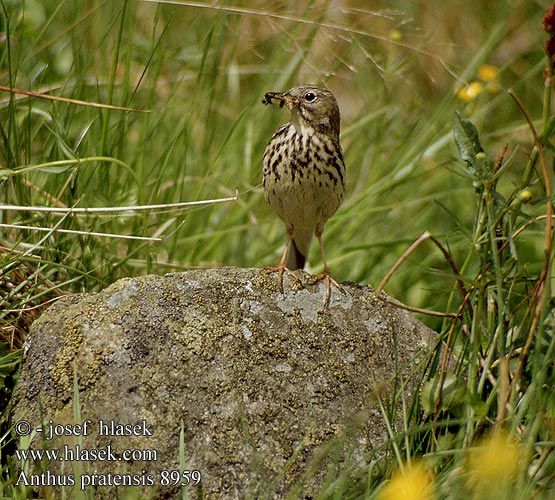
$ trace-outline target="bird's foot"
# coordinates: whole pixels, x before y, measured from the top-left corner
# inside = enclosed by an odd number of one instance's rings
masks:
[[[333,284],[341,293],[346,294],[346,292],[342,286],[330,276],[329,270],[325,269],[323,273],[314,276],[314,280],[317,281],[325,280],[326,288],[326,293],[324,305],[324,308],[327,309],[329,308],[331,297],[331,285]]]
[[[264,269],[267,273],[271,273],[278,272],[278,285],[279,289],[282,294],[284,293],[283,284],[283,274],[286,273],[291,277],[301,286],[303,286],[301,279],[291,270],[287,266],[286,268],[285,262],[281,262],[278,267],[265,267]]]

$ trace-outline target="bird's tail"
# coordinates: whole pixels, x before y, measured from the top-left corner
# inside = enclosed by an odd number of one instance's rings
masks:
[[[309,229],[304,231],[294,231],[287,255],[286,265],[288,269],[292,270],[303,269],[307,260],[311,241],[313,233],[313,229]]]

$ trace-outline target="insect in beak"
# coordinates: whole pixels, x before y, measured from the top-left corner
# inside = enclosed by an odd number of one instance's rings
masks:
[[[278,107],[281,108],[286,104],[290,109],[292,106],[292,102],[290,96],[287,94],[279,92],[266,92],[264,98],[262,101],[263,104],[268,105],[272,103],[272,99],[278,102]]]

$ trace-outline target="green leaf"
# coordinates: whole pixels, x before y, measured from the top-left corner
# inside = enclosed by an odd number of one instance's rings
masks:
[[[458,148],[461,159],[467,163],[471,175],[475,178],[474,183],[477,187],[493,177],[493,166],[492,162],[488,160],[481,145],[478,132],[475,126],[468,120],[463,119],[459,113],[455,111],[455,117],[453,121],[453,133],[455,142]]]
[[[456,414],[460,413],[465,404],[466,389],[463,381],[454,374],[448,374],[444,377],[441,392],[440,410],[445,411],[450,411]],[[429,415],[434,415],[436,402],[439,395],[439,385],[440,377],[436,376],[424,384],[421,393],[421,401],[424,411]]]
[[[475,166],[477,162],[476,157],[479,153],[483,153],[484,151],[480,143],[478,132],[475,126],[468,120],[462,118],[459,112],[455,112],[455,118],[453,122],[453,129],[454,139],[459,151],[460,157],[470,165]]]
[[[7,178],[15,174],[15,171],[11,169],[7,168],[2,168],[4,169],[0,169],[0,178]]]

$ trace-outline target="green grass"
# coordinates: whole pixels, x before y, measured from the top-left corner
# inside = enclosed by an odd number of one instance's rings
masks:
[[[0,227],[0,406],[5,407],[16,380],[19,351],[30,323],[47,303],[63,292],[96,291],[121,277],[225,265],[259,267],[277,263],[284,241],[284,227],[265,203],[261,187],[261,161],[264,147],[275,128],[288,119],[287,113],[261,104],[263,93],[309,82],[325,84],[336,94],[342,113],[342,141],[347,169],[347,194],[342,208],[327,224],[324,239],[333,277],[377,286],[407,248],[428,230],[449,254],[457,272],[431,239],[421,244],[404,261],[384,287],[389,294],[410,306],[457,315],[453,317],[421,316],[449,346],[457,361],[453,373],[445,373],[441,358],[433,358],[438,376],[423,382],[422,401],[406,402],[406,429],[394,429],[389,449],[396,450],[399,464],[422,455],[442,498],[468,498],[468,483],[457,477],[475,440],[501,427],[518,442],[521,450],[509,493],[516,498],[549,498],[549,484],[555,480],[553,368],[552,248],[545,218],[551,212],[547,195],[553,191],[552,107],[543,72],[546,62],[541,24],[547,2],[491,1],[485,5],[452,0],[373,2],[371,12],[362,1],[341,9],[333,1],[284,2],[270,12],[246,2],[222,2],[218,8],[133,1],[69,0],[58,2],[0,0],[0,85],[138,110],[122,111],[3,92],[0,96],[0,201],[1,205],[100,208],[211,200],[239,195],[238,200],[184,208],[87,214],[60,214],[0,208],[0,224],[52,228],[52,232]],[[372,463],[357,481],[341,476],[331,481],[321,498],[375,498],[393,462]],[[463,162],[452,135],[456,110],[476,126],[486,156],[462,147]],[[498,83],[467,102],[455,95],[460,86],[479,81],[478,72],[486,63],[498,66]],[[1,494],[26,496],[8,483],[9,468],[3,460]],[[91,233],[161,237],[161,241],[128,240]],[[536,149],[526,113],[541,137],[541,150]],[[313,272],[322,270],[316,247],[309,258]],[[495,173],[494,161],[505,145],[509,148]],[[9,430],[3,414],[0,435]],[[76,231],[81,234],[53,232],[53,228]],[[523,113],[508,89],[523,103]]]

